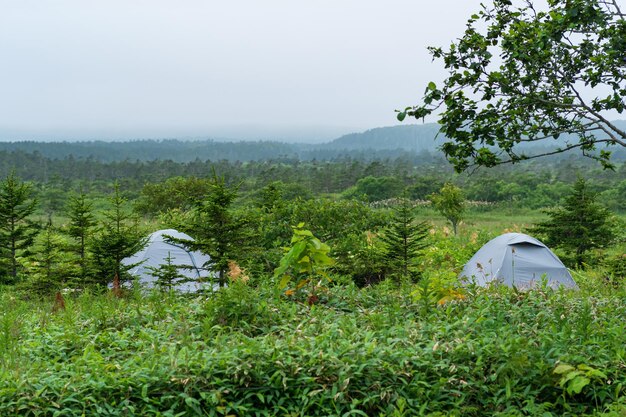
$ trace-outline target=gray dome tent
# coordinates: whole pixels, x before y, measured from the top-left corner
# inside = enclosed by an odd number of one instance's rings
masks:
[[[530,236],[519,233],[507,233],[493,239],[484,245],[467,263],[461,273],[462,279],[467,282],[474,282],[479,285],[484,286],[491,282],[499,282],[509,286],[514,286],[520,288],[528,288],[540,283],[544,274],[548,281],[548,285],[554,288],[562,285],[568,288],[578,288],[567,269],[559,259],[551,250],[538,240]]]
[[[173,265],[190,267],[188,268],[179,268],[179,273],[184,276],[178,284],[174,285],[174,289],[181,292],[195,292],[201,289],[210,288],[210,284],[199,282],[203,278],[212,275],[202,267],[210,261],[209,256],[197,251],[191,252],[179,244],[169,241],[167,237],[189,240],[194,240],[189,235],[172,229],[167,229],[154,232],[149,237],[147,243],[143,249],[132,256],[122,260],[123,265],[137,265],[128,272],[138,278],[141,285],[147,288],[153,288],[157,279],[151,273],[150,267],[155,268],[167,264],[168,255]]]

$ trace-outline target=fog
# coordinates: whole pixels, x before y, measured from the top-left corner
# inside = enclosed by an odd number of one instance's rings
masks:
[[[394,110],[417,102],[429,80],[442,80],[445,76],[440,63],[433,63],[426,49],[427,45],[445,46],[462,34],[467,17],[480,8],[480,1],[441,0],[433,3],[404,0],[356,0],[301,2],[282,0],[222,2],[213,1],[111,0],[106,2],[21,0],[0,2],[0,127],[0,140],[61,140],[157,138],[224,138],[323,141],[354,131],[396,124]]]

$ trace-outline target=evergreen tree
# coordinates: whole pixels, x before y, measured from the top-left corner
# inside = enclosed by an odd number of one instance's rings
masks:
[[[31,259],[32,261],[28,280],[25,287],[30,291],[40,295],[51,294],[64,288],[67,279],[70,274],[69,269],[70,265],[66,260],[64,254],[67,245],[63,238],[53,226],[49,218],[47,225],[35,240],[35,252]]]
[[[179,272],[179,267],[173,264],[170,252],[168,252],[168,255],[165,259],[166,263],[156,267],[145,267],[150,271],[149,274],[156,279],[156,283],[160,289],[167,291],[171,290],[175,284],[181,283],[185,281],[187,277]]]
[[[603,248],[611,244],[616,235],[611,223],[611,215],[608,210],[596,202],[596,194],[591,191],[583,178],[579,177],[574,185],[572,192],[566,197],[562,206],[546,211],[550,219],[537,225],[530,231],[544,236],[545,243],[549,246],[560,247],[573,256],[575,264],[580,267],[585,261],[590,250],[598,248]]]
[[[9,283],[17,281],[20,264],[17,257],[28,255],[28,250],[33,243],[35,237],[38,232],[38,227],[30,218],[36,208],[37,202],[32,196],[31,185],[20,181],[12,172],[6,179],[0,182],[0,282]]]
[[[87,199],[86,194],[82,191],[78,194],[70,196],[68,202],[66,210],[69,218],[69,224],[67,230],[67,234],[75,241],[71,248],[77,257],[79,270],[77,275],[78,281],[83,282],[88,281],[90,274],[89,261],[87,255],[87,242],[91,236],[92,230],[96,223],[95,217],[93,213],[93,203]]]
[[[244,256],[250,245],[250,237],[248,231],[248,222],[241,214],[236,212],[232,206],[238,194],[238,187],[229,187],[223,177],[218,177],[214,171],[210,191],[204,198],[196,202],[190,223],[178,225],[180,229],[193,236],[196,240],[174,240],[190,250],[199,251],[210,256],[211,260],[203,267],[217,274],[218,284],[223,287],[226,283],[226,273],[230,260],[240,261]]]
[[[382,236],[381,239],[387,248],[387,256],[390,261],[392,269],[398,272],[400,276],[404,279],[410,278],[416,275],[415,261],[427,246],[427,240],[429,233],[429,225],[425,222],[415,222],[415,218],[411,202],[406,198],[402,198],[399,204],[394,207],[391,222]]]
[[[139,251],[145,244],[145,239],[138,229],[137,220],[127,208],[127,202],[121,193],[117,181],[114,185],[114,193],[110,200],[111,208],[104,213],[104,219],[99,228],[99,232],[93,240],[92,249],[94,260],[95,278],[94,283],[105,285],[113,280],[116,275],[122,280],[126,279],[126,272],[136,265],[122,265],[121,261]]]
[[[284,194],[285,184],[281,181],[274,181],[263,187],[258,193],[256,201],[256,205],[265,212],[268,213],[272,212],[276,209],[281,208],[284,204]]]

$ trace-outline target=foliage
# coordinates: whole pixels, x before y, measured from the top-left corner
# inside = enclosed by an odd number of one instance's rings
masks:
[[[150,215],[154,215],[165,212],[172,209],[189,209],[194,206],[194,202],[200,199],[210,191],[211,187],[210,180],[201,178],[176,176],[172,177],[161,183],[148,183],[144,185],[140,195],[135,204],[136,210],[140,213]]]
[[[446,218],[452,225],[454,233],[456,236],[458,223],[462,220],[465,210],[465,198],[461,189],[458,187],[451,183],[446,183],[438,193],[431,194],[429,197],[434,206],[440,214]]]
[[[7,283],[16,282],[21,266],[18,257],[27,256],[34,239],[38,232],[38,226],[30,219],[37,206],[37,201],[32,198],[32,185],[20,181],[15,174],[11,174],[0,182],[0,283]]]
[[[271,212],[282,208],[286,203],[297,199],[302,200],[308,200],[312,198],[311,192],[301,184],[293,183],[285,183],[282,181],[273,181],[260,189],[255,196],[255,204],[265,212]]]
[[[127,271],[137,265],[124,265],[120,262],[125,258],[131,256],[141,249],[146,243],[145,237],[139,229],[137,219],[127,206],[127,200],[123,197],[118,183],[114,183],[114,195],[109,199],[111,207],[104,214],[104,218],[99,225],[97,234],[92,241],[91,248],[95,272],[94,283],[104,285],[111,283],[116,275],[122,280],[127,279]]]
[[[523,207],[540,208],[555,205],[579,173],[583,173],[593,184],[595,190],[601,193],[601,201],[613,210],[625,211],[623,187],[619,185],[626,174],[626,166],[624,162],[626,149],[613,155],[616,169],[614,174],[600,169],[587,159],[570,155],[554,156],[548,160],[528,161],[522,164],[501,166],[453,177],[453,170],[442,160],[425,161],[404,150],[401,157],[390,157],[380,152],[367,154],[363,158],[351,157],[335,157],[322,161],[309,161],[297,158],[240,163],[224,161],[198,160],[184,164],[158,160],[149,162],[129,161],[106,163],[92,159],[44,159],[41,154],[4,154],[0,150],[0,174],[14,169],[21,179],[32,181],[40,207],[48,212],[53,207],[59,207],[74,191],[82,189],[91,196],[96,211],[100,211],[103,197],[110,194],[112,181],[117,180],[137,208],[145,198],[139,194],[151,183],[161,196],[152,205],[157,210],[166,211],[165,207],[179,200],[186,180],[171,180],[176,186],[170,189],[167,185],[169,177],[194,178],[202,182],[209,182],[204,177],[214,169],[227,179],[229,185],[240,184],[240,198],[235,205],[243,204],[249,207],[258,204],[259,189],[273,182],[282,182],[282,201],[292,202],[298,197],[302,200],[329,198],[328,193],[341,193],[354,186],[359,179],[367,177],[395,177],[396,182],[408,187],[412,199],[424,199],[450,180],[462,187],[468,199],[494,202],[505,201],[508,207]],[[186,211],[191,205],[188,200],[178,208],[166,209]],[[287,224],[287,241],[290,236],[289,225],[309,220],[305,218]],[[0,146],[24,146],[30,148],[30,142]],[[104,147],[112,152],[117,147],[110,143]],[[195,182],[188,181],[194,193]],[[161,217],[150,212],[147,217]],[[86,144],[75,144],[81,150]]]
[[[444,106],[444,110],[439,116],[441,131],[449,140],[441,148],[457,170],[463,170],[472,164],[489,166],[577,149],[601,162],[603,166],[610,167],[610,152],[605,150],[595,153],[598,144],[626,148],[626,132],[609,120],[611,112],[622,113],[626,105],[626,76],[624,58],[626,31],[626,21],[617,0],[549,0],[546,7],[531,1],[494,0],[492,7],[486,7],[469,19],[464,35],[447,49],[429,48],[434,58],[441,59],[449,73],[442,88],[432,82],[427,86],[422,105],[408,108],[398,114],[400,121],[408,114],[420,119]],[[540,142],[551,146],[535,155],[528,154],[523,145]]]
[[[430,226],[427,222],[416,222],[411,201],[405,197],[400,200],[399,204],[393,207],[389,224],[381,238],[385,245],[389,264],[393,271],[397,273],[402,280],[415,280],[419,273],[416,263],[421,256],[424,249],[428,247],[429,243],[428,241]]]
[[[596,202],[596,195],[591,191],[583,178],[579,177],[571,192],[565,199],[562,206],[546,211],[550,219],[531,228],[531,232],[543,235],[548,246],[553,246],[562,248],[572,255],[576,265],[580,267],[588,259],[587,255],[590,250],[597,248],[605,248],[614,240],[615,236],[610,212]]]
[[[560,363],[553,371],[555,374],[560,375],[559,386],[565,389],[565,392],[570,395],[580,394],[584,388],[590,384],[594,380],[604,383],[608,379],[607,375],[603,372],[594,368],[584,364],[580,364],[575,367],[565,363]]]
[[[275,210],[281,207],[285,203],[284,196],[284,184],[280,181],[274,181],[268,184],[259,191],[256,203],[259,208],[266,212],[270,212]]]
[[[67,251],[68,243],[63,235],[53,226],[50,220],[45,227],[35,240],[33,248],[33,253],[28,260],[28,276],[24,283],[24,287],[30,294],[43,295],[53,294],[65,287],[72,274],[73,265],[67,258]]]
[[[623,286],[606,294],[544,290],[517,292],[511,288],[469,289],[465,299],[458,298],[425,310],[406,292],[415,290],[384,284],[357,290],[354,286],[332,287],[328,303],[311,308],[277,297],[270,286],[253,287],[237,281],[208,298],[156,293],[143,297],[122,299],[86,292],[77,297],[66,297],[66,310],[50,315],[51,300],[26,302],[5,293],[0,296],[0,415],[77,415],[110,416],[168,415],[296,415],[371,415],[375,416],[420,415],[482,416],[563,415],[618,415],[626,410],[626,376],[623,371],[625,303]],[[567,363],[591,380],[576,394],[555,370]],[[607,376],[587,377],[586,372],[599,372]]]
[[[369,285],[373,285],[382,281],[386,278],[390,267],[388,261],[386,248],[378,234],[371,231],[363,232],[352,232],[336,242],[332,249],[332,256],[336,261],[332,270],[341,275],[349,277],[357,286],[361,287]]]
[[[181,274],[177,265],[173,264],[170,252],[168,250],[168,254],[165,259],[165,263],[156,267],[150,266],[146,267],[152,277],[156,278],[156,283],[159,288],[165,291],[171,291],[174,287],[175,284],[180,283],[186,278],[183,274]]]
[[[65,232],[74,240],[74,244],[70,246],[77,259],[78,270],[75,274],[75,284],[80,287],[90,280],[90,278],[93,274],[87,249],[88,243],[92,236],[93,230],[97,223],[93,211],[93,202],[88,199],[86,194],[81,190],[79,193],[71,195],[68,199],[66,210],[69,222]]]
[[[620,282],[626,282],[626,254],[623,250],[622,252],[612,256],[606,257],[603,262],[607,271],[607,277],[609,281],[618,286]]]
[[[625,286],[617,276],[624,251],[616,247],[607,252],[602,268],[574,271],[580,292],[556,291],[543,287],[523,293],[509,288],[459,288],[457,274],[477,248],[506,228],[518,231],[541,218],[538,212],[513,207],[538,207],[557,201],[578,171],[587,168],[576,160],[556,162],[543,170],[532,164],[506,166],[453,177],[470,198],[506,203],[467,205],[473,220],[455,240],[430,207],[415,210],[416,219],[432,222],[428,247],[419,253],[420,283],[398,285],[386,278],[392,266],[382,239],[385,226],[391,224],[390,210],[383,205],[340,199],[338,194],[319,194],[345,190],[361,178],[392,176],[407,185],[419,177],[414,192],[423,195],[439,181],[450,180],[452,173],[440,167],[415,167],[406,160],[362,162],[350,160],[325,163],[287,161],[238,164],[216,163],[226,177],[219,177],[227,191],[206,195],[225,208],[227,223],[241,225],[236,263],[230,254],[224,279],[229,285],[209,294],[178,294],[174,291],[128,292],[123,299],[108,294],[94,295],[91,289],[64,292],[65,310],[50,311],[53,303],[47,292],[65,285],[63,267],[75,268],[76,239],[61,235],[53,228],[42,231],[32,247],[35,256],[19,260],[29,267],[27,285],[48,274],[54,279],[24,293],[14,286],[0,286],[0,415],[259,415],[371,415],[375,416],[430,415],[474,416],[483,415],[621,415],[626,409],[624,359]],[[101,220],[93,238],[102,238],[113,217],[123,218],[121,231],[138,225],[118,187],[113,189],[114,208],[105,205],[109,177],[82,184],[56,178],[36,187],[60,191],[67,197],[74,186],[83,185],[91,197],[79,212],[92,212]],[[201,176],[212,164],[197,161],[183,166],[163,161],[142,165],[121,162],[110,175],[120,175],[130,200],[136,197],[152,168],[163,175],[180,168]],[[201,201],[196,201],[189,210],[177,207],[159,215],[165,226],[186,225],[194,238],[206,226],[199,215]],[[614,176],[597,168],[588,170],[590,188],[618,204],[620,194],[613,192],[623,170]],[[282,277],[291,276],[283,292],[270,272],[287,265]],[[291,225],[305,222],[311,232],[296,236]],[[572,377],[554,372],[561,364],[572,364]],[[313,194],[315,199],[291,197],[302,196],[293,183]],[[87,237],[86,256],[94,248]],[[297,257],[295,246],[307,243]],[[157,220],[149,219],[153,231]],[[255,189],[267,185],[263,193]]]
[[[408,193],[408,197],[414,200],[426,200],[428,196],[440,190],[444,184],[441,173],[433,175],[422,175],[412,178],[409,185],[406,190]]]
[[[220,177],[214,172],[210,184],[209,192],[201,199],[195,201],[191,217],[187,223],[177,224],[173,226],[193,236],[195,240],[171,239],[175,242],[182,244],[191,251],[199,251],[210,256],[210,261],[202,267],[217,273],[218,284],[223,287],[226,283],[226,273],[229,261],[242,259],[247,255],[250,239],[247,219],[234,210],[232,206],[238,194],[238,187],[229,187],[224,177]]]
[[[288,245],[293,234],[292,225],[304,222],[314,235],[331,246],[333,251],[332,256],[346,260],[352,250],[350,242],[356,239],[362,242],[363,233],[367,231],[376,232],[386,223],[388,215],[383,211],[373,210],[368,204],[355,200],[334,200],[318,198],[310,200],[297,199],[280,205],[267,213],[257,213],[255,222],[258,226],[256,235],[258,236],[257,245],[263,248],[263,252],[258,254],[261,258],[257,260],[257,264],[265,266],[264,270],[270,274],[277,266],[279,261],[283,254],[280,248]]]
[[[292,280],[295,281],[295,287],[287,291],[292,294],[302,289],[308,289],[310,297],[309,300],[313,304],[313,297],[317,297],[315,293],[317,288],[322,286],[325,281],[331,280],[325,270],[333,264],[333,259],[329,257],[330,247],[316,238],[310,230],[304,229],[304,223],[300,223],[295,227],[293,227],[293,235],[291,241],[291,247],[285,249],[285,254],[280,261],[280,265],[274,272],[274,279],[280,279],[279,287],[284,290]]]
[[[380,177],[368,176],[358,180],[355,185],[344,192],[344,196],[348,198],[363,198],[367,201],[370,202],[383,200],[399,196],[404,188],[404,184],[399,178],[388,176]]]

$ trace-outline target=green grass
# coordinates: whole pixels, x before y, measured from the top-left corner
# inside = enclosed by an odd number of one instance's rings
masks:
[[[0,299],[0,415],[93,415],[112,416],[152,415],[385,416],[434,415],[622,415],[626,410],[626,290],[604,287],[594,274],[581,277],[581,292],[539,290],[523,293],[508,289],[470,289],[464,298],[441,305],[411,296],[412,287],[397,288],[387,283],[361,290],[349,285],[330,288],[313,307],[279,296],[271,285],[250,286],[237,283],[213,296],[188,298],[174,294],[128,295],[125,299],[89,294],[66,298],[66,310],[51,314],[52,300],[24,301],[6,292]],[[605,376],[590,378],[579,393],[567,393],[568,383],[560,384],[563,376],[553,372],[558,364],[587,365]]]

